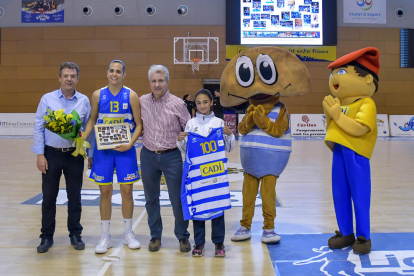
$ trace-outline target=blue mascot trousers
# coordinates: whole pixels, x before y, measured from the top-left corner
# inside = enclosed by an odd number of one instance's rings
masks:
[[[363,236],[368,240],[370,237],[370,209],[371,187],[370,166],[369,159],[356,153],[352,150],[339,144],[335,144],[333,152],[332,177],[332,188],[334,204],[339,231],[345,236],[354,233],[353,228],[353,222],[352,201],[354,205],[356,225],[356,237]]]

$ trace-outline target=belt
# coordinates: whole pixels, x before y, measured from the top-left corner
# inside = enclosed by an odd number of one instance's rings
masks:
[[[161,150],[151,151],[157,154],[164,154],[178,149],[177,147],[175,148],[163,150]]]
[[[76,148],[77,147],[62,148],[57,148],[46,145],[45,146],[45,147],[55,150],[63,152],[70,152],[75,150]]]

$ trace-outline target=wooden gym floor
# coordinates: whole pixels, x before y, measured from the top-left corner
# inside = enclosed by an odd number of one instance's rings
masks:
[[[207,223],[206,246],[205,256],[201,258],[193,258],[190,253],[179,253],[178,242],[173,233],[174,220],[171,207],[162,207],[162,215],[164,227],[161,251],[152,254],[146,249],[150,239],[145,207],[135,207],[133,221],[134,232],[143,246],[138,250],[131,250],[121,244],[123,229],[121,207],[114,207],[111,225],[111,233],[114,245],[106,254],[98,255],[94,253],[94,248],[101,234],[99,206],[84,206],[82,215],[83,239],[87,248],[83,251],[76,251],[70,245],[66,226],[67,206],[57,206],[57,224],[53,247],[47,253],[39,254],[35,251],[39,243],[41,212],[40,205],[21,204],[41,193],[41,176],[36,167],[36,156],[29,151],[33,143],[33,139],[0,139],[0,231],[1,235],[0,252],[0,275],[185,275],[274,275],[280,273],[274,267],[270,257],[268,247],[260,242],[262,222],[261,207],[257,207],[252,228],[252,240],[236,243],[230,241],[231,236],[239,226],[241,215],[241,207],[234,207],[225,213],[226,229],[225,245],[227,254],[226,258],[214,258],[214,247],[210,239],[210,223]],[[282,235],[282,243],[284,235],[303,234],[333,233],[337,228],[331,193],[330,174],[332,155],[321,140],[294,140],[292,154],[288,165],[277,184],[277,195],[282,206],[277,208],[276,231]],[[414,197],[413,181],[414,177],[413,162],[414,140],[392,140],[378,141],[371,161],[372,181],[371,232],[376,233],[414,232],[414,205],[411,201]],[[231,184],[231,191],[241,191],[242,187],[241,172]],[[122,258],[120,262],[111,263],[101,262],[100,257],[114,255]],[[232,153],[228,154],[229,162],[239,164],[239,152],[237,147]],[[83,189],[97,189],[98,187],[87,179],[85,173]],[[190,242],[194,245],[192,225],[190,221]],[[143,190],[142,185],[136,184],[134,190]],[[62,176],[61,189],[66,188]],[[120,189],[116,183],[113,189]],[[291,248],[293,253],[298,248]],[[376,243],[373,239],[373,250]]]

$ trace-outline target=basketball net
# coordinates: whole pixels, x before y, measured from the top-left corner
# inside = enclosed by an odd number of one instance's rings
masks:
[[[194,71],[196,70],[199,71],[199,62],[202,60],[198,58],[193,58],[195,59],[190,59],[192,63],[192,70],[194,75]]]

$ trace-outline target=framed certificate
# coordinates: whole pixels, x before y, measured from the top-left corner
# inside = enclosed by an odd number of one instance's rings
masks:
[[[127,123],[120,123],[118,124],[101,124],[95,125],[95,133],[97,146],[97,150],[112,149],[121,144],[126,144],[130,143],[131,139],[129,124]]]

